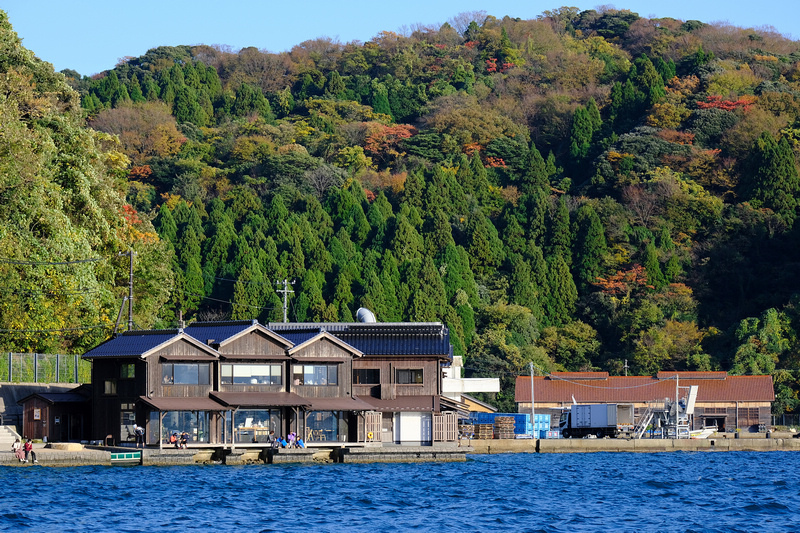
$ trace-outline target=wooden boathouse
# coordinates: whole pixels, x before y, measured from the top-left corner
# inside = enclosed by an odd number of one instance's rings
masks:
[[[724,372],[678,371],[663,371],[651,376],[611,376],[606,372],[555,372],[547,376],[536,376],[533,381],[534,407],[536,413],[550,413],[555,423],[562,410],[572,404],[633,403],[637,415],[645,411],[648,405],[668,398],[675,399],[677,383],[682,388],[678,395],[685,395],[686,387],[697,386],[697,396],[694,413],[690,420],[690,429],[700,429],[706,426],[716,426],[720,432],[732,432],[738,430],[750,432],[765,431],[770,424],[772,403],[775,399],[772,377],[767,375],[747,376],[732,376]],[[531,376],[518,376],[515,395],[519,412],[529,413],[531,409]]]
[[[372,446],[424,446],[457,440],[457,404],[442,395],[442,369],[452,358],[448,329],[440,323],[315,323],[262,325],[256,321],[233,322],[194,323],[183,329],[125,332],[87,352],[83,357],[92,361],[92,424],[94,440],[130,445],[136,442],[134,425],[145,427],[146,446],[167,447],[171,435],[186,435],[189,447],[264,447],[272,434],[278,437],[300,436],[307,446],[349,445]]]

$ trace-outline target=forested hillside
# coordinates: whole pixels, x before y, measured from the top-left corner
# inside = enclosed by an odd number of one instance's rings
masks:
[[[771,31],[671,19],[648,19],[626,10],[582,11],[563,7],[529,20],[464,13],[438,28],[420,26],[403,35],[385,31],[368,42],[307,41],[282,54],[204,46],[159,47],[92,78],[67,70],[62,78],[25,51],[16,63],[3,62],[2,121],[13,123],[19,142],[0,136],[4,183],[2,257],[53,261],[112,254],[137,246],[135,285],[137,325],[173,327],[180,312],[185,320],[238,319],[280,320],[282,312],[275,280],[295,280],[288,318],[298,321],[351,321],[358,306],[371,309],[380,321],[443,321],[450,329],[456,353],[464,355],[471,376],[501,376],[504,390],[493,402],[506,411],[513,405],[513,377],[533,361],[543,370],[603,370],[646,375],[661,370],[719,370],[775,376],[778,412],[795,410],[800,382],[799,236],[800,226],[800,44]],[[67,277],[54,267],[0,264],[12,299],[3,301],[2,327],[43,328],[113,321],[125,292],[126,257],[74,267]],[[23,291],[41,288],[97,287],[99,296],[68,307],[74,316],[59,316],[61,300]],[[3,338],[4,349],[40,350],[53,346],[50,335]],[[57,337],[65,348],[79,349],[99,336]],[[80,128],[75,93],[63,87],[64,79],[78,94],[89,129]],[[62,233],[82,236],[64,244]],[[125,203],[113,192],[126,187]],[[151,219],[160,239],[147,232]],[[5,222],[25,221],[21,230]]]

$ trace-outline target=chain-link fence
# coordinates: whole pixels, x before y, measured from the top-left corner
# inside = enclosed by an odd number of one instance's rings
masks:
[[[19,383],[89,383],[91,379],[91,362],[83,359],[78,355],[15,353],[0,353],[0,382]]]

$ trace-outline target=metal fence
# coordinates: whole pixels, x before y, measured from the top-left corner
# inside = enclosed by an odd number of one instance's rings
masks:
[[[800,414],[784,414],[780,415],[772,415],[772,426],[779,426],[796,427],[800,426]]]
[[[78,355],[15,353],[0,353],[0,382],[15,383],[89,383],[91,379],[91,362],[83,359]]]

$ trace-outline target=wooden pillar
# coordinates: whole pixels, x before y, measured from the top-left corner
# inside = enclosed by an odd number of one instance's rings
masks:
[[[158,432],[159,450],[163,452],[163,419],[165,415],[165,412],[161,411],[159,411],[159,421]]]

